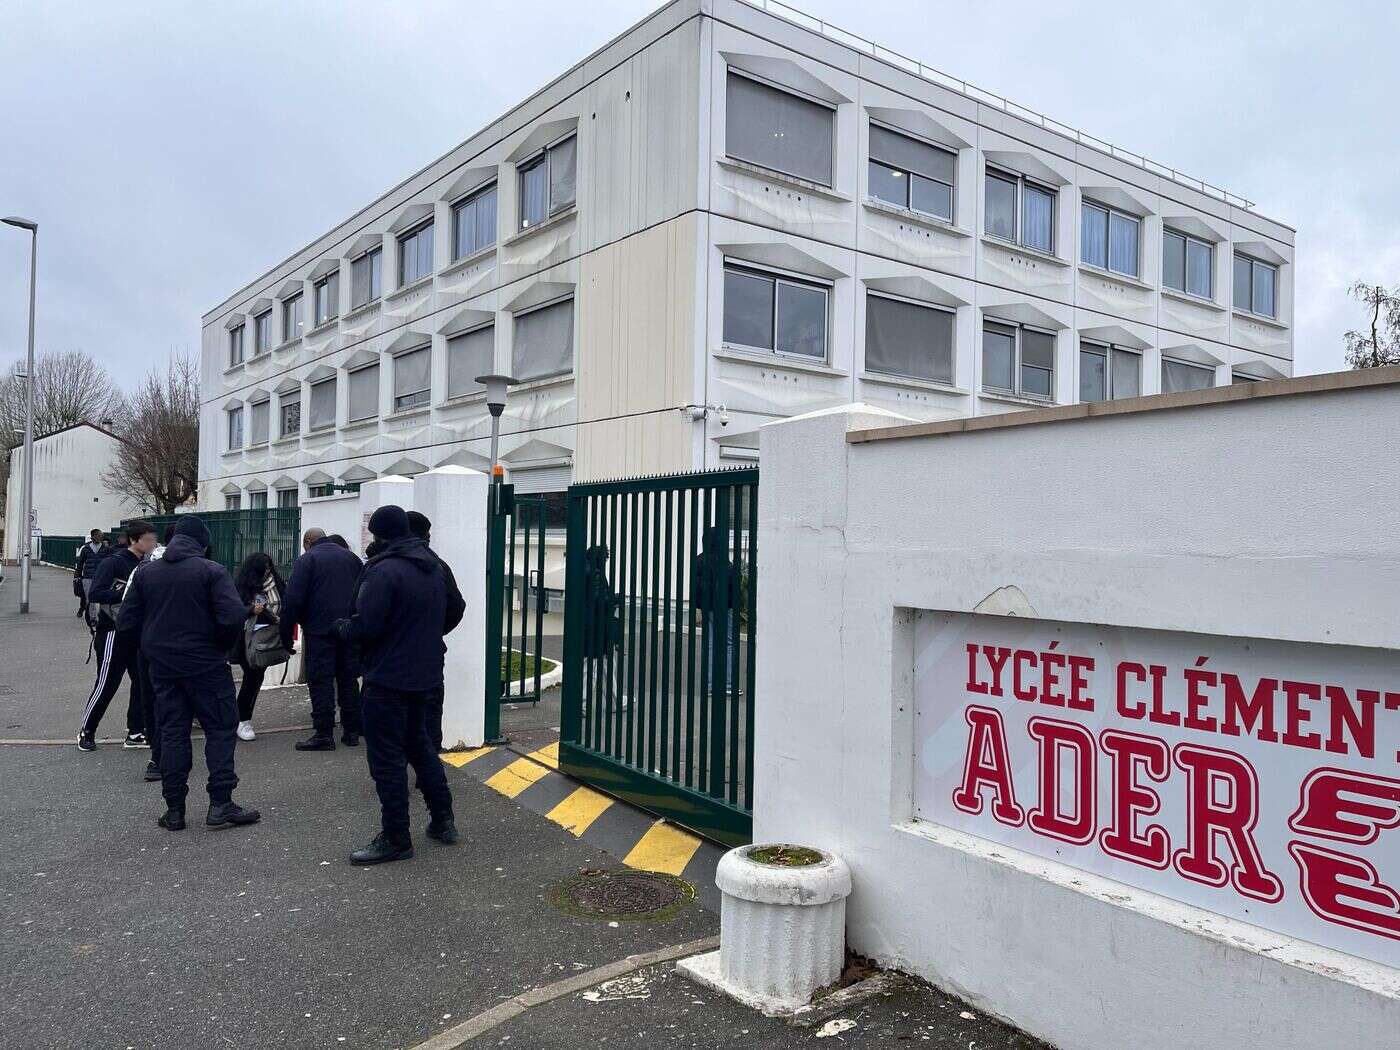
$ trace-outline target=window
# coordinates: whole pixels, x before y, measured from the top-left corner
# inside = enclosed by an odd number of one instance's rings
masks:
[[[334,489],[332,484],[308,485],[308,498],[316,498],[327,497],[333,495]]]
[[[1235,371],[1232,375],[1232,385],[1238,385],[1264,382],[1265,380],[1261,377],[1251,375],[1243,372]]]
[[[225,511],[237,511],[241,509],[241,497],[237,494],[225,494]]]
[[[375,364],[349,373],[347,394],[348,406],[347,419],[352,423],[377,416],[379,411],[379,366]]]
[[[272,313],[270,309],[254,317],[254,355],[259,356],[271,350],[271,331]]]
[[[298,489],[294,488],[283,488],[277,490],[277,508],[294,508],[299,505],[298,494]]]
[[[494,349],[495,333],[494,326],[487,326],[467,333],[451,337],[447,343],[448,365],[448,386],[447,395],[449,399],[484,390],[483,386],[475,381],[477,376],[488,375],[494,372]]]
[[[936,308],[871,293],[866,296],[866,336],[865,367],[868,371],[909,377],[950,384],[953,376],[953,346],[955,314],[952,310]]]
[[[497,190],[493,183],[452,207],[453,235],[453,261],[459,260],[480,251],[496,241]]]
[[[1138,277],[1140,272],[1139,257],[1140,220],[1132,215],[1085,201],[1081,211],[1081,261],[1086,264],[1127,276]]]
[[[730,70],[727,79],[726,124],[726,151],[728,156],[801,178],[825,186],[833,186],[833,151],[835,112],[831,107],[777,88]]]
[[[231,368],[244,362],[244,337],[245,327],[242,323],[229,331],[229,363]]]
[[[1163,286],[1203,299],[1212,299],[1214,294],[1213,262],[1214,248],[1210,243],[1169,229],[1163,229]]]
[[[336,271],[320,279],[314,286],[314,298],[315,324],[318,326],[338,316],[339,308],[339,272]]]
[[[244,444],[244,432],[243,427],[244,421],[243,408],[241,406],[232,408],[227,411],[227,450],[234,451],[242,449]]]
[[[512,367],[514,377],[519,380],[529,380],[570,372],[573,366],[573,299],[567,299],[515,317],[512,352]]]
[[[1271,318],[1276,317],[1275,294],[1278,267],[1237,253],[1234,258],[1234,305],[1236,309]]]
[[[1101,344],[1082,342],[1080,346],[1079,397],[1080,402],[1091,402],[1140,396],[1141,391],[1141,356],[1137,353]]]
[[[988,168],[985,189],[985,232],[990,236],[1022,245],[1042,252],[1053,253],[1056,192],[1021,176]]]
[[[875,198],[907,209],[932,215],[952,222],[956,154],[872,124],[870,131],[869,193]]]
[[[431,274],[433,267],[433,224],[430,222],[400,237],[398,242],[399,260],[399,287],[404,287]]]
[[[723,342],[731,345],[805,357],[825,361],[827,353],[828,299],[829,288],[823,285],[765,273],[725,266]]]
[[[382,248],[374,248],[352,261],[351,266],[352,296],[352,309],[365,305],[379,297],[381,293],[381,265]]]
[[[336,421],[336,382],[333,377],[313,384],[310,389],[309,404],[309,431],[314,432],[334,426]]]
[[[983,330],[983,389],[1053,401],[1055,337],[1052,333],[1022,326],[986,321]]]
[[[302,294],[298,293],[283,300],[283,343],[289,342],[299,337],[302,333],[303,320],[302,315]]]
[[[393,369],[394,377],[394,410],[399,411],[429,404],[431,399],[431,346],[401,354],[394,359]]]
[[[286,438],[299,435],[301,430],[301,404],[299,395],[282,396],[280,403],[280,437]]]
[[[550,216],[560,213],[576,202],[576,136],[571,136],[549,147],[518,165],[521,230],[538,225]],[[494,214],[494,194],[490,205]]]
[[[254,403],[250,407],[250,417],[251,445],[258,445],[267,443],[269,439],[270,415],[270,399],[265,399]]]
[[[258,510],[263,510],[267,509],[268,501],[268,496],[266,491],[251,491],[248,493],[249,501],[249,509]]]
[[[1166,393],[1209,388],[1215,386],[1215,371],[1213,367],[1163,357],[1162,362],[1161,391]]]

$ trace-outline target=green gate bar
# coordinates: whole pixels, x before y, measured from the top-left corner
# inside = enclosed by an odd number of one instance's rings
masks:
[[[546,496],[516,495],[512,484],[496,483],[489,490],[486,595],[485,742],[497,744],[507,742],[500,729],[500,706],[504,703],[537,703],[541,694],[545,605],[547,600],[545,580],[548,509]],[[516,594],[519,598],[519,627],[517,635]],[[539,583],[531,584],[532,572]]]
[[[722,843],[739,844],[751,836],[757,492],[757,468],[576,484],[568,489],[563,697],[560,766],[566,772]]]

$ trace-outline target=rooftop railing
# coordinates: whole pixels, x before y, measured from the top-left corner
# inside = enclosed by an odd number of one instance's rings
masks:
[[[745,3],[941,86],[1110,156],[1234,206],[1252,210],[1254,202],[1226,190],[1066,125],[1006,98],[898,53],[776,0],[744,0]]]

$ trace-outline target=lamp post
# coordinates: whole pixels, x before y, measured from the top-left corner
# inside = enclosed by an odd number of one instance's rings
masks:
[[[35,388],[34,342],[35,338],[35,294],[37,270],[37,222],[10,215],[1,220],[7,225],[27,230],[31,233],[31,264],[28,330],[27,371],[26,377],[28,388],[24,445],[23,512],[21,530],[24,544],[21,555],[21,580],[20,613],[27,614],[29,610],[31,559],[33,540],[33,423]]]
[[[493,374],[477,377],[476,382],[483,384],[486,390],[486,402],[492,418],[491,431],[491,472],[493,485],[500,482],[498,454],[500,419],[506,404],[508,388],[519,381],[510,376]]]

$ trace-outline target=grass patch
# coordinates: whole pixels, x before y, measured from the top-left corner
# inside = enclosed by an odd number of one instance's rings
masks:
[[[558,666],[556,662],[533,654],[512,650],[502,653],[502,675],[504,680],[508,681],[512,680],[519,681],[522,676],[531,680],[535,675],[537,659],[539,664],[539,671],[541,675],[549,674]]]
[[[818,851],[807,847],[781,844],[764,846],[751,850],[748,854],[748,858],[756,862],[775,866],[790,867],[811,866],[821,862],[822,856]]]

